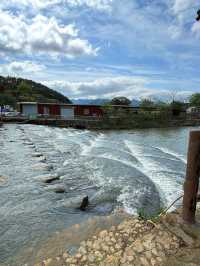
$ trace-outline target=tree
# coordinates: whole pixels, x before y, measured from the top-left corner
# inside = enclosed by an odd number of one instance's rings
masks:
[[[116,97],[112,99],[110,103],[112,105],[121,105],[128,106],[132,103],[131,102],[128,98],[124,97]]]
[[[27,81],[22,81],[17,87],[17,91],[19,96],[30,96],[32,93],[32,89],[31,85],[26,82]]]
[[[177,101],[173,101],[170,105],[171,111],[172,109],[172,114],[176,116],[178,116],[181,112],[182,111],[184,110],[184,106],[185,106],[183,102]]]
[[[150,99],[145,98],[147,99],[142,99],[140,105],[141,108],[145,108],[154,107],[154,102]]]
[[[200,107],[200,93],[196,93],[192,95],[189,100],[190,106],[195,106]]]
[[[9,105],[13,107],[17,106],[16,105],[16,102],[14,97],[8,95],[2,94],[0,96],[0,106]]]

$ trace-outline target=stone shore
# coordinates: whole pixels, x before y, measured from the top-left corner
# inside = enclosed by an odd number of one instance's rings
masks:
[[[192,233],[188,228],[183,226],[180,222],[180,210],[166,215],[155,222],[141,220],[137,217],[127,218],[122,223],[117,226],[113,226],[108,230],[104,230],[87,240],[80,243],[80,247],[75,255],[71,256],[67,251],[54,258],[48,258],[40,263],[33,265],[37,266],[93,266],[97,265],[102,266],[153,266],[162,265],[169,266],[182,265],[196,266],[200,265],[200,256],[196,261],[195,257],[186,263],[183,261],[178,264],[178,258],[183,258],[184,250],[191,249],[190,250],[200,251],[200,230]],[[173,259],[177,257],[177,261]]]

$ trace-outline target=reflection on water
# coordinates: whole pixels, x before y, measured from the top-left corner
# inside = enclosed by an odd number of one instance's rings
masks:
[[[0,262],[4,262],[25,246],[34,247],[53,233],[85,220],[96,215],[105,215],[112,212],[117,207],[122,207],[130,214],[137,213],[137,210],[142,208],[151,213],[157,211],[162,205],[167,205],[181,194],[185,169],[186,159],[187,138],[190,128],[124,131],[92,132],[87,130],[81,131],[73,129],[65,129],[28,125],[5,125],[0,131],[0,175],[8,177],[8,182],[0,186]],[[87,212],[79,212],[78,207],[82,198],[88,194],[91,204]],[[59,180],[55,181],[51,184],[46,184],[41,180],[43,175],[50,176],[58,176]],[[66,190],[62,195],[54,192],[56,185]]]

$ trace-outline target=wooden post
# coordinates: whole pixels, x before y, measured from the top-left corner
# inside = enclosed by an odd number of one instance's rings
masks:
[[[186,179],[184,185],[184,190],[183,207],[183,211],[182,215],[183,221],[189,224],[193,224],[197,221],[195,221],[195,217],[197,198],[198,189],[199,185],[200,169],[200,131],[191,131],[190,134],[188,152],[187,158],[187,162]]]

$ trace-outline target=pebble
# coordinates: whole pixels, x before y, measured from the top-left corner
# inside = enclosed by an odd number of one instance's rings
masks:
[[[62,256],[67,264],[63,264],[63,266],[76,265],[87,266],[93,266],[97,265],[104,266],[116,266],[120,265],[129,266],[137,265],[146,266],[162,265],[162,261],[166,259],[166,254],[169,254],[169,249],[177,250],[179,247],[179,242],[178,238],[169,233],[165,232],[161,225],[159,229],[149,228],[144,222],[137,219],[123,221],[118,227],[113,227],[109,230],[103,230],[99,233],[86,241],[81,242],[80,246],[77,252],[74,256],[70,256],[66,251]],[[80,225],[74,225],[79,229]],[[138,232],[142,230],[142,234]]]

